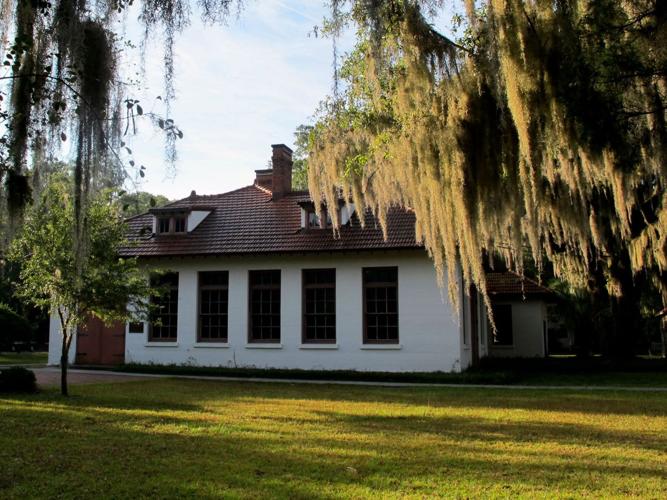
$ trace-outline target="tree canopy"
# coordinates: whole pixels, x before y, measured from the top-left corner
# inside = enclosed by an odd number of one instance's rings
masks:
[[[460,262],[465,281],[485,290],[483,257],[487,252],[500,254],[521,272],[525,245],[538,265],[549,259],[557,275],[574,286],[603,289],[614,298],[633,298],[638,280],[650,280],[665,289],[667,265],[667,131],[665,127],[667,103],[667,4],[654,0],[623,2],[611,0],[503,0],[467,1],[459,36],[455,41],[436,31],[431,21],[449,2],[435,0],[343,1],[335,1],[329,32],[335,34],[345,25],[353,25],[359,41],[340,66],[338,91],[322,105],[314,133],[309,161],[309,186],[318,207],[321,200],[334,205],[339,195],[375,212],[385,228],[387,210],[393,206],[409,207],[416,214],[417,232],[441,273],[447,273],[450,298],[456,303],[459,296],[456,273]]]
[[[9,259],[20,265],[20,273],[16,285],[16,294],[27,303],[56,315],[59,319],[63,340],[62,344],[63,394],[67,393],[66,374],[69,348],[77,329],[91,314],[107,322],[127,319],[132,314],[144,314],[147,310],[151,288],[145,271],[139,268],[135,259],[123,259],[118,256],[118,250],[125,242],[125,228],[118,202],[108,194],[95,196],[86,204],[85,217],[87,229],[84,240],[74,242],[72,235],[76,224],[72,188],[68,181],[52,181],[45,189],[39,202],[29,211],[19,234],[10,247]],[[84,247],[83,259],[77,257],[77,249]]]
[[[166,197],[162,195],[156,195],[143,191],[136,192],[126,192],[121,195],[119,201],[122,207],[124,216],[129,217],[147,212],[151,208],[161,206],[167,204],[170,200]]]
[[[310,136],[314,127],[310,125],[303,124],[298,126],[294,134],[293,170],[292,175],[292,187],[296,190],[305,190],[308,186],[308,161]]]

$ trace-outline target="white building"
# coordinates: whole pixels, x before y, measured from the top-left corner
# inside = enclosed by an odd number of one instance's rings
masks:
[[[70,354],[72,361],[82,364],[146,363],[209,366],[405,372],[461,371],[482,355],[544,356],[543,336],[532,323],[542,321],[540,305],[515,303],[511,311],[511,346],[504,335],[501,347],[488,327],[478,297],[464,298],[457,312],[438,287],[432,262],[414,237],[414,214],[407,210],[392,210],[388,217],[388,236],[386,240],[371,214],[358,214],[353,207],[340,203],[341,233],[335,237],[326,220],[319,221],[307,192],[291,192],[291,150],[283,145],[273,145],[273,169],[259,170],[254,185],[211,197],[194,195],[129,220],[131,245],[123,254],[137,256],[148,266],[169,270],[160,279],[171,291],[158,300],[162,311],[152,321],[107,327],[94,320],[77,335]],[[52,320],[49,363],[59,363],[59,334],[57,321]],[[365,217],[365,227],[361,227],[359,217]]]

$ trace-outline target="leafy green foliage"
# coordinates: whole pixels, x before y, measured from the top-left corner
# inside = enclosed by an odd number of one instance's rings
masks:
[[[89,237],[84,243],[87,251],[85,259],[78,263],[74,257],[74,217],[71,194],[64,184],[55,182],[46,189],[41,201],[28,216],[21,232],[11,248],[10,257],[22,263],[17,292],[19,296],[39,307],[63,313],[69,318],[69,326],[79,325],[88,314],[93,314],[106,321],[121,320],[127,317],[127,302],[134,300],[140,305],[149,291],[145,273],[140,271],[135,260],[118,257],[118,250],[125,240],[125,229],[117,204],[108,196],[101,196],[91,202],[86,214]]]
[[[150,208],[162,206],[170,202],[170,200],[166,197],[162,195],[154,195],[150,193],[142,191],[139,192],[125,193],[120,196],[119,202],[122,207],[123,214],[125,217],[129,217],[147,212]]]
[[[294,134],[295,138],[294,143],[292,181],[292,188],[295,190],[304,190],[308,188],[308,157],[310,138],[313,130],[313,126],[303,124],[298,126]]]
[[[66,370],[68,350],[76,330],[91,314],[107,322],[130,318],[129,303],[136,316],[147,309],[147,301],[151,291],[146,273],[139,268],[135,259],[126,259],[118,256],[118,250],[125,241],[125,228],[119,206],[110,195],[98,196],[87,204],[83,221],[86,226],[85,239],[79,241],[75,237],[77,226],[74,207],[74,199],[66,183],[53,181],[45,190],[41,200],[27,216],[24,226],[10,248],[10,258],[22,265],[17,286],[17,295],[28,303],[58,315],[63,336],[62,368]]]

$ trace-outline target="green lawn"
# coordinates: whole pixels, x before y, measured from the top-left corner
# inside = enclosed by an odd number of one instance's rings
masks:
[[[19,353],[9,352],[0,352],[0,365],[18,365],[41,364],[47,364],[48,353],[44,352],[23,352]]]
[[[654,360],[650,363],[643,361],[637,365],[614,367],[597,366],[586,361],[581,365],[578,360],[554,363],[549,359],[526,360],[506,359],[494,361],[494,365],[474,370],[468,370],[460,373],[426,372],[401,373],[349,371],[342,370],[330,371],[288,369],[233,368],[225,367],[203,367],[184,365],[127,364],[112,368],[116,371],[131,373],[135,372],[171,375],[195,375],[232,377],[287,379],[376,381],[454,384],[530,385],[539,386],[626,386],[660,387],[667,388],[667,360]]]
[[[360,387],[217,382],[166,379],[138,382],[74,387],[70,399],[61,399],[55,392],[19,397],[0,396],[0,498],[54,497],[79,498],[269,497],[300,498],[365,497],[617,497],[666,498],[667,490],[667,393],[588,392],[410,388],[406,389]]]

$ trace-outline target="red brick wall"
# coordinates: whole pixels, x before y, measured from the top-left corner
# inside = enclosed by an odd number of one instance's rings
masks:
[[[274,198],[278,198],[287,193],[291,192],[292,176],[292,168],[293,164],[292,157],[292,149],[283,144],[272,145],[272,162],[273,172],[272,189]]]

